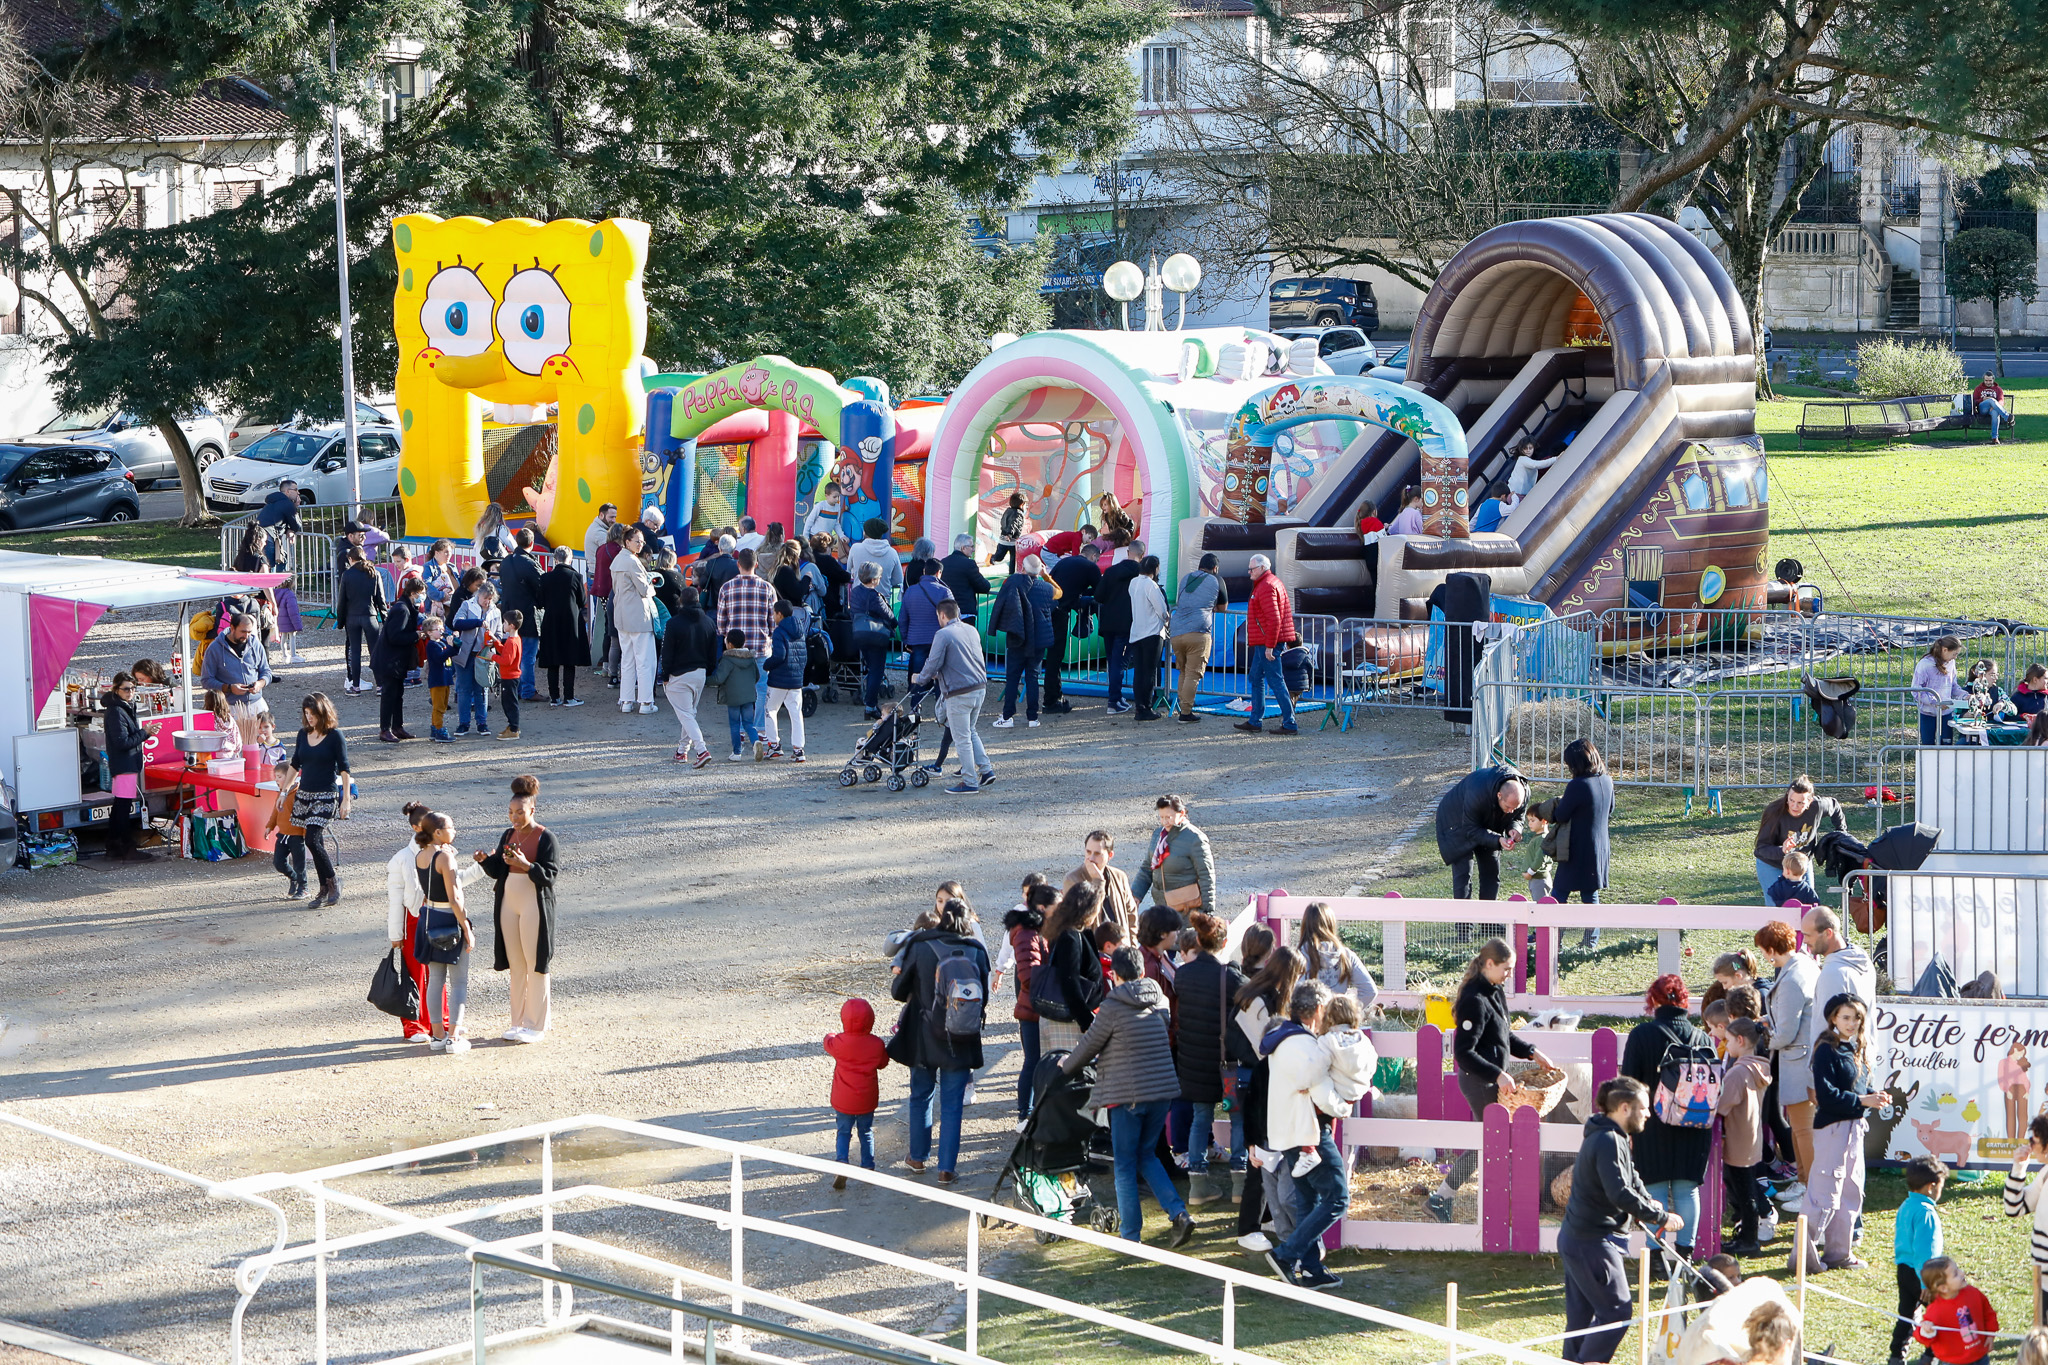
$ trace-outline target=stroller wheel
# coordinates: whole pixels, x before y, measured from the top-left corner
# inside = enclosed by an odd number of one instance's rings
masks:
[[[858,784],[859,776],[855,769],[850,766],[841,770],[838,776],[839,785],[843,787],[852,787]]]
[[[928,785],[930,778],[929,772],[920,765],[910,773],[909,778],[910,783],[913,787],[922,788]]]
[[[1118,1219],[1116,1210],[1102,1203],[1098,1202],[1093,1205],[1090,1216],[1090,1223],[1094,1230],[1105,1235],[1116,1235]]]
[[[901,774],[891,774],[886,781],[886,789],[892,792],[901,792],[906,788],[907,784],[905,777]]]
[[[884,771],[878,764],[869,764],[863,769],[862,776],[866,782],[872,784],[880,781]]]
[[[1040,1229],[1033,1229],[1033,1237],[1038,1245],[1050,1245],[1056,1238],[1056,1234]]]
[[[812,688],[805,688],[803,694],[802,713],[806,719],[815,715],[820,703],[819,690]]]

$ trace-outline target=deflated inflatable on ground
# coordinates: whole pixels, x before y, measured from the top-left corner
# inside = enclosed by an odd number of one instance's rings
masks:
[[[399,353],[396,393],[403,436],[399,483],[409,536],[469,539],[486,504],[494,501],[515,515],[530,507],[549,542],[581,547],[584,531],[603,502],[636,509],[641,495],[640,443],[646,323],[641,283],[650,230],[636,221],[442,219],[416,213],[394,219],[391,236],[399,274],[393,313]]]

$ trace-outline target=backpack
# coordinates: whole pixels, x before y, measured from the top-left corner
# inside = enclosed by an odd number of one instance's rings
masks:
[[[1694,1129],[1710,1129],[1715,1117],[1721,1078],[1720,1067],[1711,1044],[1672,1043],[1667,1049],[1660,1067],[1652,1112],[1667,1126]]]
[[[935,971],[934,1006],[943,1009],[943,1032],[952,1037],[973,1037],[979,1035],[984,1025],[985,991],[978,964],[964,947],[953,946],[939,958]]]

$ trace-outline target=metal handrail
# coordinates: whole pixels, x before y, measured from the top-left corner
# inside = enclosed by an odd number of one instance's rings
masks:
[[[203,1189],[209,1198],[235,1200],[269,1213],[274,1221],[276,1233],[272,1255],[282,1251],[288,1239],[287,1218],[280,1206],[266,1199],[129,1152],[47,1126],[0,1109],[0,1122]],[[239,1295],[231,1320],[231,1358],[238,1365],[242,1358],[242,1326],[247,1307],[267,1276],[270,1265],[245,1262],[235,1272],[234,1279]]]
[[[555,1268],[529,1258],[473,1249],[467,1254],[472,1263],[472,1315],[475,1365],[485,1365],[487,1356],[482,1275],[486,1265],[509,1270],[535,1278],[605,1294],[677,1313],[693,1314],[706,1319],[704,1359],[715,1363],[717,1350],[712,1322],[722,1323],[892,1365],[931,1365],[930,1357],[920,1357],[716,1307],[635,1288]]]
[[[315,1199],[316,1219],[330,1200],[389,1222],[380,1235],[356,1234],[346,1240],[358,1245],[422,1233],[458,1243],[478,1240],[453,1230],[452,1223],[491,1219],[496,1205],[432,1220],[346,1197],[326,1184],[347,1177],[530,1138],[542,1139],[542,1230],[552,1237],[555,1204],[587,1196],[710,1221],[733,1235],[731,1274],[735,1312],[753,1291],[745,1282],[740,1238],[747,1231],[779,1236],[953,1283],[966,1291],[968,1352],[975,1354],[979,1297],[987,1293],[1189,1351],[1205,1352],[1229,1362],[1261,1359],[1235,1344],[1236,1297],[1242,1290],[1413,1334],[1473,1356],[1488,1356],[1530,1365],[1546,1365],[1545,1359],[1519,1347],[1368,1304],[1339,1299],[1266,1277],[1117,1238],[1020,1209],[801,1154],[635,1121],[596,1115],[580,1115],[291,1174],[269,1173],[228,1182],[244,1192],[297,1188]],[[1208,1340],[990,1278],[980,1270],[979,1230],[985,1220],[1041,1231],[1129,1258],[1192,1272],[1223,1290],[1222,1340]],[[744,1212],[741,1200],[743,1158],[822,1175],[837,1175],[967,1214],[967,1264],[959,1269]],[[732,1159],[732,1203],[724,1210],[595,1185],[557,1191],[552,1184],[552,1139],[559,1134],[589,1127],[727,1155]],[[312,1258],[317,1270],[334,1247],[317,1231],[315,1242],[249,1258],[245,1265]]]

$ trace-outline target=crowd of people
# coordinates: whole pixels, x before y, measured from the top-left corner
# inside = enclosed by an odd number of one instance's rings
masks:
[[[845,1031],[826,1037],[840,1161],[848,1160],[857,1133],[861,1165],[873,1170],[872,1118],[880,1102],[876,1073],[893,1061],[909,1070],[907,1169],[951,1185],[957,1177],[963,1111],[985,1057],[981,1039],[1006,978],[1022,1045],[1015,1104],[1021,1128],[1063,1078],[1086,1077],[1089,1109],[1108,1131],[1118,1230],[1131,1241],[1142,1235],[1141,1182],[1168,1217],[1167,1247],[1181,1247],[1195,1234],[1194,1209],[1236,1199],[1238,1241],[1295,1286],[1332,1289],[1342,1282],[1321,1263],[1321,1238],[1347,1207],[1351,1156],[1333,1140],[1333,1119],[1348,1113],[1371,1086],[1378,1060],[1363,1030],[1378,987],[1320,905],[1309,908],[1297,947],[1278,941],[1270,928],[1252,924],[1235,945],[1215,903],[1215,874],[1207,837],[1189,820],[1186,801],[1169,794],[1156,802],[1159,825],[1133,877],[1114,865],[1115,839],[1100,829],[1086,836],[1081,863],[1057,883],[1036,872],[1025,879],[995,952],[959,882],[939,885],[931,908],[885,942],[901,1013],[885,1044],[874,1038],[874,1010],[856,999],[841,1008]],[[1184,1197],[1169,1163],[1188,1178]]]
[[[547,705],[577,707],[578,670],[594,669],[623,713],[653,714],[666,699],[681,722],[676,759],[703,768],[712,755],[695,713],[708,691],[727,707],[732,759],[804,761],[803,689],[839,664],[857,668],[864,717],[881,717],[891,660],[901,654],[914,687],[941,631],[947,603],[977,636],[986,602],[988,628],[1003,644],[1000,681],[1002,702],[990,728],[1040,727],[1045,717],[1069,712],[1070,641],[1100,638],[1109,714],[1198,724],[1197,696],[1228,591],[1213,553],[1182,575],[1169,604],[1159,556],[1149,553],[1129,515],[1106,497],[1096,524],[1047,535],[1033,529],[1020,493],[1012,498],[994,556],[980,562],[972,535],[957,535],[948,553],[922,537],[901,555],[880,519],[867,520],[854,540],[833,489],[794,535],[749,517],[710,531],[687,567],[655,505],[628,522],[605,503],[587,531],[580,565],[569,547],[540,548],[531,529],[509,530],[495,507],[479,525],[470,568],[454,567],[455,543],[437,539],[421,556],[367,522],[348,522],[336,543],[333,615],[343,634],[344,695],[380,694],[379,741],[399,743],[418,737],[406,726],[406,688],[425,685],[432,702],[427,738],[449,744],[472,734],[519,740],[524,707]],[[1246,626],[1251,709],[1235,728],[1250,733],[1298,734],[1294,710],[1309,670],[1288,597],[1266,556],[1253,556]],[[249,525],[234,566],[248,572],[287,570],[295,516],[282,489]],[[294,663],[302,621],[288,585],[243,594],[257,639]],[[997,583],[987,573],[1007,562]]]

